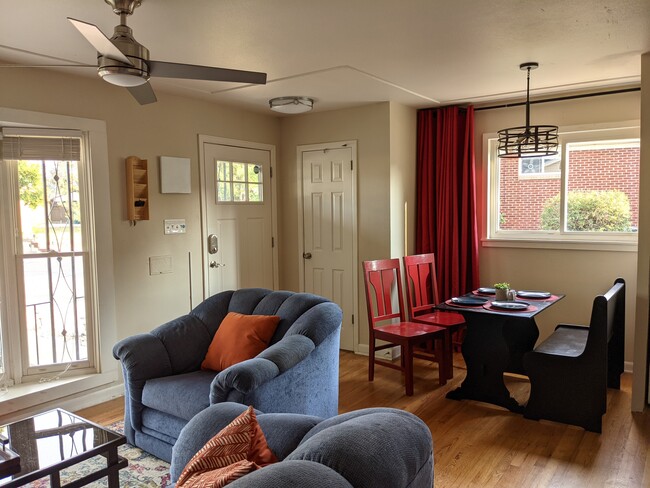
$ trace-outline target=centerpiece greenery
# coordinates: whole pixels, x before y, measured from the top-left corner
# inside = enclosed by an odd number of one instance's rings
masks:
[[[495,297],[497,301],[503,301],[507,300],[507,295],[510,288],[510,284],[506,282],[500,282],[494,284],[495,292]]]

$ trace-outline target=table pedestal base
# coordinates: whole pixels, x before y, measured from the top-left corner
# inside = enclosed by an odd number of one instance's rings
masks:
[[[456,400],[469,399],[493,404],[517,413],[523,413],[524,407],[511,397],[509,390],[506,388],[503,377],[504,372],[523,373],[522,360],[523,352],[532,349],[539,335],[537,327],[533,318],[467,313],[465,314],[467,331],[462,347],[462,352],[467,368],[467,374],[460,387],[448,393],[447,398]]]

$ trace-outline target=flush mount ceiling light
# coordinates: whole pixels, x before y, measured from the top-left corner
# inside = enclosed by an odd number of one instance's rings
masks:
[[[526,125],[522,127],[516,127],[504,129],[498,131],[498,156],[501,158],[520,158],[531,157],[550,156],[558,154],[558,127],[550,125],[530,125],[530,102],[529,98],[530,80],[530,71],[539,67],[538,63],[534,62],[520,64],[520,70],[527,70],[526,115]]]
[[[269,100],[269,105],[272,111],[288,114],[295,114],[307,112],[312,110],[314,101],[312,98],[295,96],[288,96],[284,97],[280,97]]]

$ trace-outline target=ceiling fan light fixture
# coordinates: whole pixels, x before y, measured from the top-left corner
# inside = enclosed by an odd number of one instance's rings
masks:
[[[308,97],[292,96],[287,96],[283,97],[279,97],[269,100],[270,109],[277,112],[287,114],[295,114],[308,112],[313,109],[314,100]]]
[[[99,73],[102,76],[103,80],[114,85],[122,87],[132,87],[139,86],[145,84],[148,80],[140,76],[126,73],[118,73],[109,72],[104,74]]]
[[[557,155],[559,142],[558,133],[558,127],[553,125],[530,125],[530,101],[529,97],[530,85],[530,71],[540,66],[535,62],[528,62],[520,65],[520,70],[527,70],[526,113],[526,125],[504,129],[498,131],[498,148],[497,150],[499,158],[516,158],[539,157]]]

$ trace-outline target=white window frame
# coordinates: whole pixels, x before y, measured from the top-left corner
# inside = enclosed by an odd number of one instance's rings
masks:
[[[638,233],[598,233],[554,231],[542,231],[502,230],[498,228],[499,216],[499,173],[497,153],[497,133],[492,134],[484,134],[483,139],[484,159],[487,163],[485,228],[487,233],[481,244],[486,247],[516,247],[609,250],[637,251]],[[568,173],[565,169],[566,152],[568,144],[580,142],[609,140],[616,141],[640,138],[640,122],[636,120],[614,123],[559,127],[559,142],[562,153],[561,168],[561,207],[565,208],[565,203]],[[564,211],[561,216],[561,226],[564,226]]]
[[[93,348],[95,363],[93,367],[67,371],[61,393],[56,392],[57,381],[53,382],[50,393],[40,393],[39,399],[29,398],[19,402],[11,392],[9,397],[15,398],[8,407],[12,411],[43,401],[112,382],[117,379],[117,368],[111,354],[112,345],[116,342],[115,297],[112,256],[113,252],[110,207],[110,191],[105,182],[109,180],[107,139],[105,122],[96,120],[11,109],[0,108],[0,119],[4,126],[14,125],[31,128],[35,130],[64,127],[81,131],[86,143],[84,147],[86,164],[80,170],[87,183],[85,189],[86,195],[84,211],[88,226],[89,274],[89,282],[88,299],[94,302],[95,341],[88,346]],[[28,382],[53,379],[53,374],[46,372],[40,375],[27,376],[22,365],[20,350],[20,330],[16,327],[9,327],[9,323],[18,323],[19,316],[16,277],[13,271],[16,242],[13,233],[3,230],[16,228],[12,205],[6,205],[4,201],[0,213],[0,224],[3,229],[0,245],[0,283],[2,298],[0,309],[6,373],[4,381],[10,386]],[[3,199],[7,198],[9,171],[1,171],[0,177]],[[80,377],[76,387],[70,385],[70,377]]]

